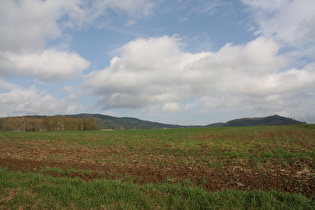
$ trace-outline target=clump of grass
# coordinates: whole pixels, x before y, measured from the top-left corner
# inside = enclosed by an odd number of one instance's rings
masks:
[[[87,182],[77,178],[72,179],[68,178],[58,178],[52,177],[39,173],[16,173],[10,172],[4,169],[0,169],[0,200],[0,209],[23,209],[27,208],[38,209],[58,209],[62,208],[81,209],[101,208],[108,209],[287,209],[315,209],[315,203],[310,199],[304,196],[296,194],[288,194],[275,191],[268,192],[258,191],[249,192],[232,190],[228,190],[210,193],[200,188],[179,184],[172,184],[162,183],[158,184],[138,185],[131,183],[118,181],[98,180]]]

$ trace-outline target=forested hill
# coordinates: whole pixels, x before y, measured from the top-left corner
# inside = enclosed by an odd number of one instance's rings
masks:
[[[262,126],[283,125],[306,124],[303,122],[289,118],[276,115],[266,117],[256,118],[246,118],[236,119],[229,121],[225,123],[217,123],[211,124],[204,126],[193,125],[189,126],[185,126],[170,124],[166,124],[155,122],[141,120],[136,118],[124,117],[120,118],[106,115],[96,114],[80,114],[76,115],[69,115],[69,117],[82,118],[91,118],[95,119],[97,124],[100,129],[112,129],[116,130],[121,129],[155,129],[168,128],[191,127],[221,127],[244,126]]]
[[[244,118],[232,120],[225,123],[220,123],[210,124],[206,126],[209,127],[223,127],[242,126],[263,126],[282,125],[286,125],[303,124],[307,124],[304,122],[298,121],[294,119],[283,117],[278,115],[275,115],[266,117],[258,118]]]
[[[184,127],[182,126],[169,124],[165,124],[156,122],[146,121],[135,118],[127,117],[120,117],[122,118],[105,115],[99,114],[79,114],[75,115],[69,115],[69,117],[78,118],[91,118],[95,119],[97,124],[100,129],[111,129],[115,130],[134,129],[154,129],[171,128],[175,128]]]
[[[204,126],[183,126],[146,121],[135,118],[125,117],[116,117],[99,114],[77,114],[75,115],[40,116],[30,116],[12,117],[0,118],[0,131],[66,131],[77,130],[77,131],[106,129],[117,130],[142,129],[160,129],[169,128],[192,127],[202,127]],[[262,118],[245,118],[232,120],[225,123],[217,123],[206,125],[205,127],[220,127],[243,126],[259,126],[282,125],[304,124],[303,122],[288,118],[276,115]]]
[[[77,131],[98,130],[99,129],[94,118],[77,118],[66,116],[62,116],[30,116],[10,117],[0,118],[0,131],[15,131],[19,132],[24,131]]]

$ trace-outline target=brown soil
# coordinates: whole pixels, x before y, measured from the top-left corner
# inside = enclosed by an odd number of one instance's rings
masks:
[[[136,163],[124,166],[123,165],[110,163],[106,164],[97,164],[74,162],[60,162],[11,158],[0,158],[0,167],[7,168],[12,171],[23,171],[36,172],[48,167],[64,169],[66,173],[60,173],[53,171],[46,171],[45,174],[57,177],[78,177],[84,180],[89,181],[96,179],[122,179],[122,177],[129,177],[131,181],[138,184],[166,182],[171,183],[175,183],[184,182],[188,184],[200,186],[209,191],[216,191],[226,189],[250,190],[259,189],[267,191],[272,190],[277,190],[292,193],[299,193],[305,195],[314,199],[315,195],[315,180],[314,175],[308,170],[303,168],[302,164],[293,164],[288,170],[280,169],[283,167],[277,167],[266,169],[258,166],[252,167],[245,165],[225,164],[225,166],[217,167],[213,168],[205,167],[201,164],[191,165],[184,165],[167,163],[158,167]],[[83,170],[92,170],[88,173],[76,172],[66,172],[70,169]]]

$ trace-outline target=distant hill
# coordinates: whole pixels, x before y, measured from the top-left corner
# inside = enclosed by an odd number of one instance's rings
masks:
[[[122,118],[105,115],[99,114],[88,114],[84,113],[86,114],[68,115],[67,116],[75,118],[92,118],[96,119],[96,122],[99,128],[102,129],[125,130],[124,129],[128,130],[129,129],[157,129],[170,128],[174,128],[185,127],[183,126],[168,124],[166,124],[155,122],[141,120],[136,118],[126,117],[120,117]]]
[[[257,118],[246,118],[236,119],[229,121],[225,123],[217,123],[206,125],[206,127],[223,127],[242,126],[263,126],[282,125],[286,125],[303,124],[307,124],[304,122],[298,121],[293,119],[284,117],[278,115],[274,115],[272,116]]]
[[[204,126],[185,126],[169,124],[165,124],[156,122],[146,121],[135,118],[125,117],[115,117],[106,115],[98,114],[78,114],[76,115],[68,115],[69,117],[80,118],[92,118],[96,119],[96,123],[100,129],[109,129],[118,130],[127,129],[125,130],[132,129],[156,129],[169,128],[192,127],[221,127],[244,126],[260,126],[283,125],[306,124],[303,122],[288,118],[277,115],[270,116],[266,117],[256,118],[246,118],[236,119],[229,121],[225,123],[215,123]]]
[[[83,114],[67,115],[45,116],[30,116],[14,117],[0,118],[0,131],[33,131],[78,130],[89,130],[106,129],[119,130],[142,129],[161,129],[174,128],[197,127],[221,127],[244,126],[260,126],[283,125],[306,124],[306,123],[289,118],[276,115],[259,118],[246,118],[236,119],[223,123],[215,123],[204,126],[193,125],[191,126],[185,126],[147,121],[129,117],[116,117],[99,114],[89,114],[85,113]]]

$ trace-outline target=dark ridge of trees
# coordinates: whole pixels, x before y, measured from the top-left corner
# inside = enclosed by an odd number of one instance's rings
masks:
[[[24,131],[28,132],[43,131],[78,131],[99,130],[95,119],[91,118],[76,118],[60,116],[47,117],[39,116],[38,117],[32,116],[25,117],[12,117],[0,118],[0,131],[20,131],[20,132]]]
[[[303,124],[307,124],[304,122],[299,121],[291,118],[283,117],[278,115],[274,115],[272,116],[256,118],[244,118],[231,120],[225,123],[216,123],[208,125],[206,126],[209,127],[223,127],[242,126],[264,126],[283,125],[288,125]]]
[[[76,131],[91,130],[108,129],[117,130],[140,129],[156,129],[173,128],[196,127],[218,127],[241,126],[260,126],[283,125],[306,124],[306,123],[289,118],[276,115],[266,117],[252,118],[244,118],[232,120],[225,123],[216,123],[203,126],[183,126],[171,124],[166,124],[141,120],[136,118],[124,117],[119,118],[100,114],[90,114],[84,113],[82,114],[69,115],[41,116],[38,115],[30,116],[12,117],[0,118],[0,131],[29,131],[27,132],[36,131]]]
[[[171,124],[167,124],[142,120],[136,118],[128,117],[115,117],[107,115],[82,113],[83,114],[70,115],[66,115],[68,116],[76,118],[80,118],[84,117],[88,118],[92,118],[96,119],[97,126],[101,129],[123,130],[138,129],[157,129],[172,128],[191,127],[189,126],[183,126]]]

